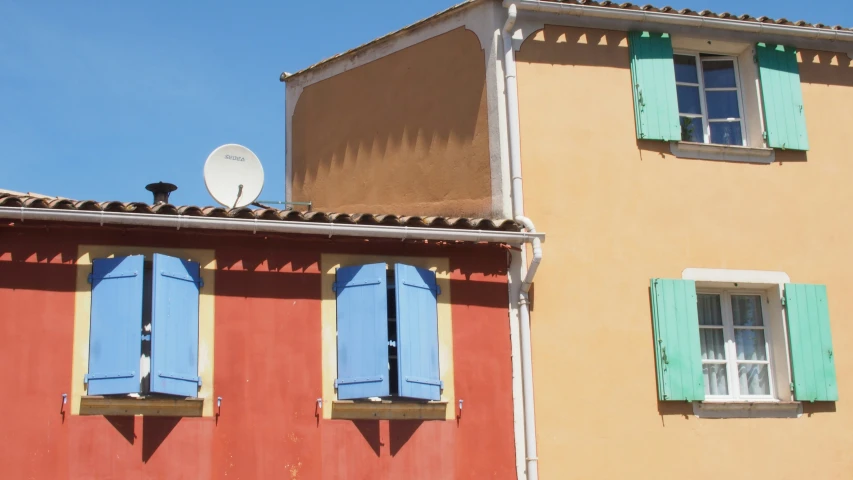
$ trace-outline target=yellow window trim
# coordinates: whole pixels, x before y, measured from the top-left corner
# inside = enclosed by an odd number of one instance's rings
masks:
[[[191,249],[96,245],[80,245],[78,249],[77,260],[74,320],[71,403],[71,415],[81,415],[81,400],[86,394],[84,377],[88,370],[91,299],[91,286],[88,282],[88,276],[91,272],[93,259],[120,256],[143,255],[148,259],[153,258],[153,254],[158,253],[198,262],[201,269],[201,277],[205,286],[200,290],[199,305],[199,376],[202,382],[198,397],[203,403],[202,416],[213,417],[214,322],[215,276],[216,265],[215,251],[210,249]]]
[[[425,411],[417,414],[435,416],[438,408],[442,408],[444,420],[455,420],[455,408],[446,408],[446,404],[455,405],[450,276],[449,259],[445,257],[414,257],[367,255],[321,254],[321,289],[322,393],[323,403],[333,408],[322,408],[323,419],[342,418],[355,418],[351,415],[362,415],[357,418],[413,418],[411,417],[393,417],[401,411],[413,412],[418,409],[405,405],[414,405]],[[402,402],[390,402],[401,407],[384,406],[387,402],[347,404],[338,401],[334,381],[337,376],[337,340],[336,295],[332,288],[336,275],[336,270],[341,267],[362,265],[372,263],[386,263],[391,269],[396,262],[436,271],[436,279],[442,293],[438,297],[439,360],[440,377],[444,383],[440,403],[422,404]],[[333,412],[349,411],[348,417],[333,416]],[[372,416],[369,406],[374,406],[378,416]],[[425,407],[422,405],[438,405]]]

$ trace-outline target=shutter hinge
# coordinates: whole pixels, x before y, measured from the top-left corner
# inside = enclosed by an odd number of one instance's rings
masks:
[[[143,341],[150,341],[151,339],[151,335],[149,334],[144,334],[141,336]]]
[[[158,376],[164,378],[193,382],[197,383],[200,387],[202,385],[202,381],[201,377],[195,376],[180,375],[180,374],[158,372]]]
[[[332,287],[332,291],[336,293],[337,291],[337,282],[333,282]]]
[[[87,277],[87,282],[90,284],[92,284],[93,280],[93,274],[91,273],[89,273]]]
[[[338,378],[334,380],[334,387],[337,388],[341,385],[372,383],[382,382],[384,380],[384,376],[380,376],[368,377],[358,377],[346,379],[342,379]]]
[[[781,300],[781,305],[784,309],[786,306],[786,301],[784,296],[782,296],[780,302]]]
[[[768,139],[768,134],[766,130],[764,132],[763,130],[762,136],[763,140],[767,141]]]
[[[794,382],[790,382],[789,385],[790,391],[793,392],[794,392],[795,388]]]
[[[436,295],[439,296],[442,292],[440,287],[437,283],[435,286]]]

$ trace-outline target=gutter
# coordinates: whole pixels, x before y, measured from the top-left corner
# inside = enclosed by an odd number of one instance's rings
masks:
[[[542,258],[541,240],[538,239],[533,221],[524,216],[523,194],[521,168],[520,135],[517,88],[516,67],[512,42],[512,33],[517,17],[518,10],[515,4],[506,4],[508,16],[501,33],[503,43],[506,109],[507,115],[509,161],[510,165],[512,206],[514,220],[525,227],[528,233],[532,235],[533,258],[525,274],[526,250],[522,249],[522,263],[521,270],[524,275],[518,300],[519,318],[519,335],[521,355],[522,392],[524,419],[525,454],[527,480],[538,480],[538,465],[534,403],[532,357],[530,325],[529,291],[534,277]]]
[[[216,218],[192,216],[92,211],[56,210],[38,208],[16,207],[0,207],[0,218],[24,221],[55,221],[110,225],[125,225],[176,228],[193,228],[236,231],[318,235],[372,238],[389,238],[403,240],[409,239],[416,240],[480,242],[520,245],[535,240],[544,241],[545,234],[533,232],[517,232],[439,228],[394,226],[354,225],[327,223],[297,222],[251,219]]]
[[[853,42],[853,31],[827,29],[802,26],[781,25],[728,19],[636,10],[629,10],[612,7],[558,3],[553,1],[531,0],[504,0],[503,5],[508,8],[512,5],[521,10],[572,15],[580,17],[586,17],[676,25],[695,28],[707,28],[743,32],[764,35],[779,35],[835,42]]]

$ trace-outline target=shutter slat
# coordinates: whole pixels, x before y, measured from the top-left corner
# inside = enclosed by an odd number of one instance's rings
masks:
[[[379,263],[337,269],[335,286],[337,301],[337,332],[338,377],[335,381],[339,400],[389,396],[390,389],[388,357],[388,322],[386,264]]]
[[[650,140],[679,141],[682,137],[679,119],[672,44],[668,33],[629,32],[629,41],[637,139]]]
[[[659,399],[663,401],[681,400],[686,401],[704,401],[704,381],[702,373],[696,290],[694,280],[651,279],[651,294]]]
[[[825,285],[793,284],[785,284],[785,298],[794,386],[795,399],[799,401],[838,401],[836,373],[832,343],[826,289]]]
[[[198,325],[199,305],[200,265],[194,262],[155,253],[153,261],[152,304],[152,344],[150,388],[152,392],[176,395],[187,397],[197,397],[200,380],[198,373],[198,353],[199,331]]]
[[[144,256],[134,256],[99,259],[93,261],[88,373],[85,378],[88,385],[87,394],[92,395],[103,395],[136,393],[140,391],[140,370],[144,261]]]
[[[796,50],[791,47],[758,43],[755,48],[759,69],[767,146],[777,148],[805,151],[809,148],[801,86]]]
[[[400,396],[428,400],[440,400],[443,385],[440,379],[437,304],[438,287],[435,273],[429,270],[402,264],[395,264],[395,271],[397,318],[398,366]]]

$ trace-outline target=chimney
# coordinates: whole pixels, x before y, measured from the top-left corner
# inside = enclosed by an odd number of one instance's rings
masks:
[[[176,185],[170,183],[159,182],[149,184],[144,188],[154,194],[154,205],[168,203],[170,193],[178,189]]]

